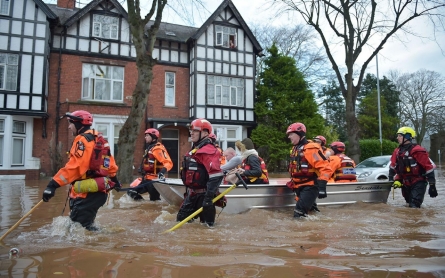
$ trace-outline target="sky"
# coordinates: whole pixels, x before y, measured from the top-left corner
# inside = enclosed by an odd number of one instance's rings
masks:
[[[383,49],[378,53],[378,74],[381,79],[384,75],[388,76],[390,70],[397,70],[403,73],[411,73],[423,69],[439,72],[445,77],[445,31],[438,35],[438,42],[413,36],[403,37],[405,44],[393,39],[387,42]],[[277,19],[269,6],[270,0],[231,0],[234,4],[247,24],[269,21],[274,25],[292,24],[293,18],[284,15]],[[195,13],[194,19],[196,27],[200,27],[203,22],[213,13],[222,2],[222,0],[204,0],[206,4],[206,8],[208,12]],[[418,33],[427,34],[432,38],[432,27],[427,25],[421,18],[414,26]],[[173,13],[168,11],[163,14],[163,21],[184,25],[190,25],[190,23],[182,21]],[[367,72],[377,75],[375,58],[368,66]],[[343,66],[343,59],[336,61]],[[438,46],[439,41],[443,50]],[[370,55],[361,55],[368,57]]]

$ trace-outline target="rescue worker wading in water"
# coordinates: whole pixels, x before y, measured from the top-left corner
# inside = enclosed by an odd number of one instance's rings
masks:
[[[101,181],[107,183],[105,187],[110,188],[114,187],[117,191],[120,189],[120,184],[116,177],[118,168],[113,157],[111,154],[102,159],[101,171],[91,171],[90,164],[98,133],[90,129],[93,122],[93,116],[88,112],[83,110],[79,110],[72,113],[66,113],[69,123],[69,129],[75,137],[69,153],[69,159],[65,166],[57,172],[47,186],[43,193],[42,199],[46,202],[53,197],[57,188],[68,184],[72,184],[69,193],[70,219],[75,222],[78,222],[88,230],[95,231],[98,229],[94,226],[94,222],[98,209],[105,204],[108,195],[106,190],[86,193],[76,192],[76,184],[95,182],[99,183]]]
[[[436,167],[429,158],[427,151],[419,145],[412,143],[412,140],[416,135],[415,131],[409,127],[401,127],[397,132],[397,138],[399,145],[399,147],[395,149],[391,157],[390,163],[389,178],[390,181],[394,181],[393,186],[395,188],[401,188],[403,196],[410,208],[420,208],[423,201],[427,186],[429,183],[429,188],[428,192],[431,198],[434,198],[438,196],[435,184],[436,182],[434,170]]]
[[[162,143],[158,142],[159,134],[160,136],[158,129],[150,128],[145,131],[145,141],[147,145],[139,171],[144,176],[136,180],[130,185],[132,189],[127,191],[127,195],[136,200],[144,200],[141,195],[148,192],[150,196],[150,201],[161,200],[159,192],[155,188],[150,180],[157,179],[165,179],[165,174],[172,169],[173,163],[167,151]]]
[[[177,221],[182,221],[202,206],[203,210],[199,215],[201,223],[205,223],[209,228],[214,226],[216,211],[215,206],[212,202],[223,179],[223,173],[220,167],[220,161],[221,153],[214,145],[209,136],[213,131],[210,122],[205,119],[200,118],[193,121],[190,126],[190,131],[191,141],[193,142],[192,149],[186,154],[182,163],[181,172],[181,178],[187,189],[184,200],[177,215]]]
[[[294,212],[294,218],[298,218],[307,216],[308,212],[313,209],[315,210],[314,205],[317,197],[321,199],[327,197],[326,186],[329,179],[333,173],[328,161],[324,155],[319,143],[309,143],[306,138],[306,128],[304,124],[298,122],[290,125],[287,130],[286,133],[293,146],[290,156],[289,172],[291,176],[291,180],[287,185],[293,189],[298,198]]]

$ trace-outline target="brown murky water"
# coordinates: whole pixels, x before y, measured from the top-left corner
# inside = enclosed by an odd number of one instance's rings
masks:
[[[101,232],[89,232],[75,224],[70,223],[67,206],[62,216],[67,196],[66,188],[58,189],[54,198],[38,207],[12,232],[5,238],[0,246],[0,277],[159,277],[166,278],[189,277],[401,277],[445,277],[445,179],[438,178],[439,197],[432,199],[427,194],[422,209],[410,209],[406,207],[400,191],[396,192],[394,201],[391,193],[387,204],[369,204],[363,203],[333,207],[321,207],[322,212],[298,221],[292,219],[292,209],[274,210],[252,210],[246,213],[235,215],[220,213],[215,229],[209,229],[197,223],[186,224],[174,232],[162,234],[162,232],[176,225],[175,219],[178,208],[170,206],[164,201],[153,202],[145,201],[137,203],[129,199],[122,193],[113,192],[107,205],[100,209],[96,220]],[[47,181],[2,181],[0,188],[0,236],[12,226],[40,200]],[[15,257],[9,257],[10,248],[20,248],[20,254]]]

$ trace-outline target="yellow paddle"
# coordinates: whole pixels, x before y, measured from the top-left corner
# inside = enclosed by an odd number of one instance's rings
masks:
[[[11,232],[29,215],[30,214],[41,204],[43,203],[43,200],[39,200],[41,201],[38,203],[28,212],[14,225],[0,238],[0,242]]]
[[[239,174],[240,173],[236,173],[236,174],[238,177],[239,181],[236,183],[235,183],[227,189],[221,193],[212,200],[212,203],[214,203],[220,199],[236,187],[237,187],[238,184],[242,183],[245,188],[247,189],[247,185],[246,184]],[[173,227],[163,232],[163,234],[169,232],[171,232],[179,228],[194,217],[203,211],[203,209],[202,207]]]

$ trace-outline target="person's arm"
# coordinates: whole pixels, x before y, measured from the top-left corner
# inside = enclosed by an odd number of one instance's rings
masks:
[[[233,169],[237,167],[237,166],[241,164],[242,160],[241,156],[235,156],[225,164],[221,166],[221,169],[224,171],[228,171]]]

